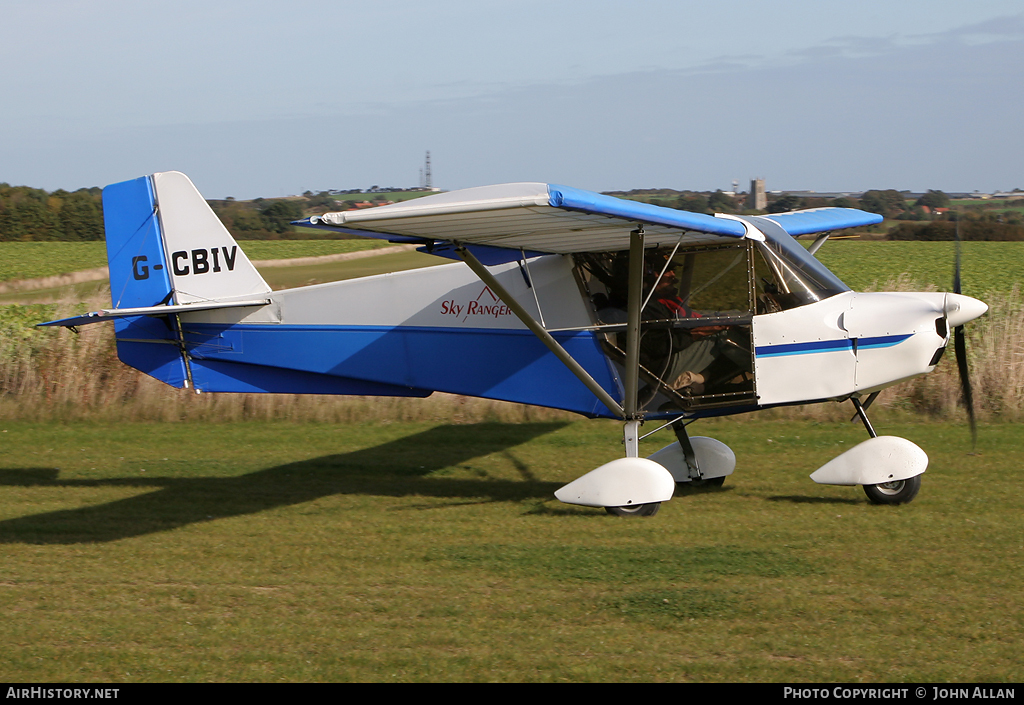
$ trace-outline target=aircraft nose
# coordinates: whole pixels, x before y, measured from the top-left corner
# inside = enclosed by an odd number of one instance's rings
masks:
[[[987,304],[971,297],[959,294],[948,293],[945,295],[944,312],[950,327],[960,326],[983,315],[988,309]]]

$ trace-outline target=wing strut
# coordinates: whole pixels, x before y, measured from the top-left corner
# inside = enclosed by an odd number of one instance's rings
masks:
[[[625,417],[624,410],[572,356],[566,351],[550,333],[536,321],[469,250],[460,243],[455,243],[457,254],[471,269],[537,338],[541,340],[598,399],[610,410],[617,415]],[[634,389],[634,406],[636,394]]]
[[[638,412],[640,326],[642,303],[642,291],[644,267],[644,252],[645,236],[644,229],[642,225],[630,232],[630,238],[627,310],[627,331],[625,373],[625,406],[623,417],[625,421],[624,438],[626,457],[639,457],[639,427],[642,422],[642,415]]]

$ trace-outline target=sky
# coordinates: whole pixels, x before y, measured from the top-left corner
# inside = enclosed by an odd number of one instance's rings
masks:
[[[426,150],[431,152],[434,185],[446,190],[513,181],[541,181],[600,191],[639,188],[727,190],[762,176],[769,190],[859,191],[871,188],[989,192],[1023,187],[1024,5],[1018,0],[858,0],[734,0],[724,3],[659,0],[459,0],[364,2],[289,0],[0,0],[0,181],[49,189],[100,186],[159,171],[178,170],[188,174],[207,198],[277,196],[319,190],[418,185]]]

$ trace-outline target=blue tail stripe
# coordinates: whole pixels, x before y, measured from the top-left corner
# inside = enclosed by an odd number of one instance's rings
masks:
[[[103,191],[103,205],[112,301],[114,307],[122,308],[158,305],[172,290],[155,205],[155,199],[149,176],[137,179],[107,186]]]
[[[115,308],[125,308],[151,306],[161,303],[172,291],[150,177],[136,179],[107,186],[103,191],[103,205],[112,303]],[[115,321],[118,357],[121,361],[172,386],[184,387],[187,372],[178,347],[161,343],[136,342],[145,340],[162,341],[174,339],[171,329],[163,320],[152,318],[134,318]]]

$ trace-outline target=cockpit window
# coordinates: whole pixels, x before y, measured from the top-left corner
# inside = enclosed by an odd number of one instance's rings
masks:
[[[755,400],[751,340],[751,322],[754,298],[750,280],[752,247],[748,240],[733,243],[647,249],[644,256],[639,349],[640,374],[639,407],[647,413],[669,413],[673,410],[751,404]],[[598,330],[603,333],[603,346],[613,363],[621,365],[626,360],[629,252],[580,254],[576,258],[581,283],[592,301]]]
[[[816,302],[849,290],[847,286],[826,268],[799,243],[787,234],[775,234],[765,231],[766,241],[756,243],[759,256],[755,262],[758,298],[765,306],[758,313],[770,312],[774,310],[784,310]]]

